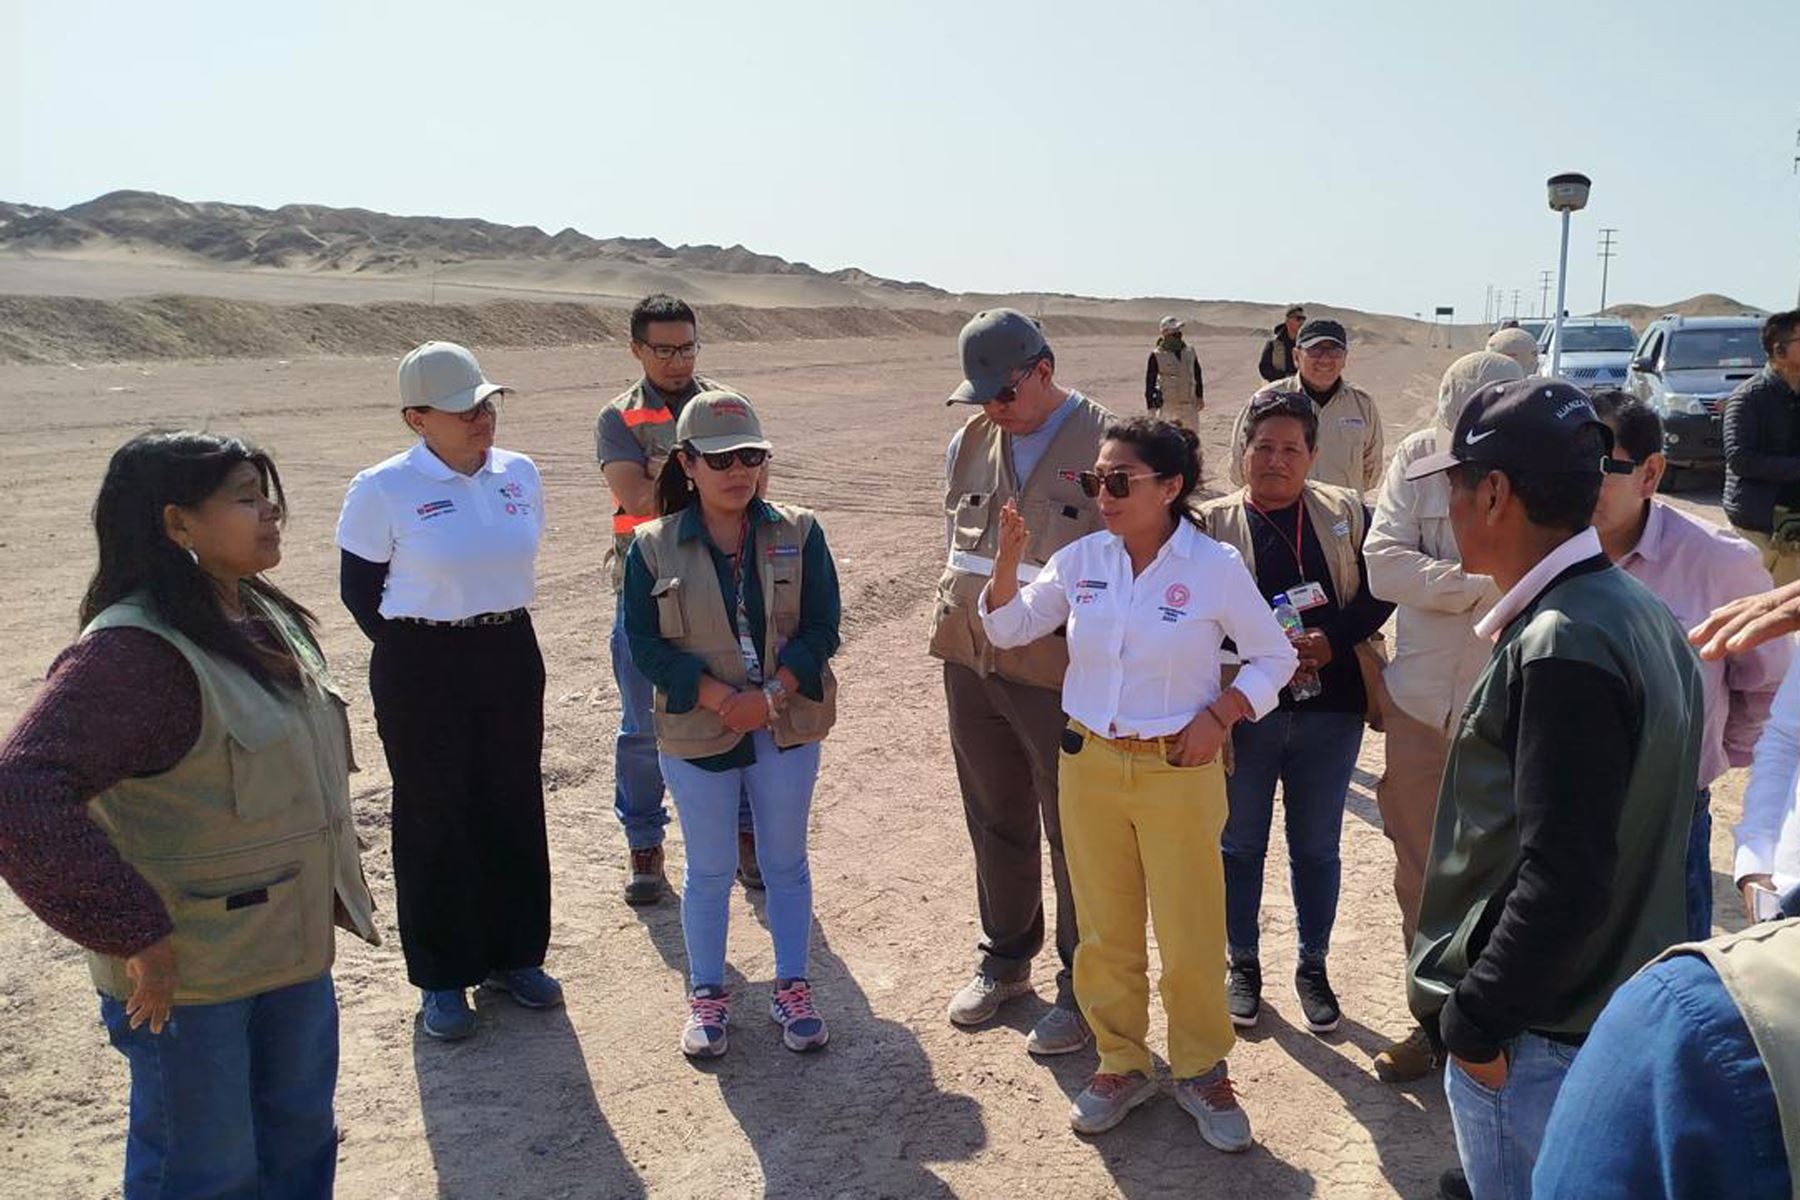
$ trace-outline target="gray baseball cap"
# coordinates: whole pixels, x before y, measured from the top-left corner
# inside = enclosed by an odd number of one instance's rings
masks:
[[[959,336],[959,352],[965,380],[947,399],[946,404],[986,404],[1008,385],[1021,370],[1041,357],[1049,349],[1037,321],[1014,309],[998,308],[978,312],[964,327]]]
[[[724,390],[704,391],[685,402],[677,423],[676,438],[678,443],[690,446],[697,453],[717,453],[744,448],[768,450],[772,448],[749,401],[739,394]]]
[[[403,408],[426,407],[449,413],[461,413],[472,409],[493,394],[511,391],[508,387],[487,381],[473,354],[461,345],[431,340],[416,347],[403,358],[398,369],[398,387]]]

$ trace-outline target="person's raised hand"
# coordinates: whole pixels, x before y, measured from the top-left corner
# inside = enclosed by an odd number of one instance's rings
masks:
[[[1014,500],[1009,499],[999,512],[1001,522],[997,560],[1017,566],[1022,560],[1029,537],[1028,527]]]
[[[1800,631],[1800,580],[1770,591],[1738,599],[1716,609],[1703,621],[1689,632],[1689,640],[1698,648],[1701,659],[1712,661],[1751,650],[1777,637]]]

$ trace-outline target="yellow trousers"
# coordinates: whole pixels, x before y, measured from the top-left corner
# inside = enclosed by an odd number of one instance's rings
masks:
[[[1113,743],[1073,724],[1067,746],[1080,736],[1080,749],[1059,755],[1059,792],[1064,843],[1081,936],[1075,958],[1075,992],[1083,1014],[1095,1035],[1102,1073],[1150,1072],[1147,918],[1154,920],[1162,967],[1159,988],[1168,1022],[1168,1059],[1176,1079],[1203,1074],[1226,1056],[1236,1040],[1226,1003],[1224,893],[1220,838],[1228,810],[1223,768],[1217,763],[1187,769],[1168,764],[1161,747]]]

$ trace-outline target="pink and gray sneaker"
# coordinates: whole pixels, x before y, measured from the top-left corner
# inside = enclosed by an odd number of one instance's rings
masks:
[[[693,1058],[717,1057],[725,1054],[728,1044],[727,1027],[729,1019],[729,995],[723,988],[715,986],[703,986],[693,990],[690,999],[690,1011],[681,1036],[681,1049],[684,1055]]]
[[[782,1026],[784,1043],[791,1051],[804,1052],[825,1046],[829,1039],[828,1029],[814,1006],[810,983],[805,978],[797,978],[784,982],[778,981],[771,998],[770,1018]]]

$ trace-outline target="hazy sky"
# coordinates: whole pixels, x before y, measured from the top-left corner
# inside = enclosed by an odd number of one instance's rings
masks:
[[[1570,308],[1598,304],[1597,230],[1619,227],[1609,299],[1661,302],[1715,290],[1764,307],[1792,305],[1800,279],[1800,181],[1792,171],[1800,119],[1800,2],[1617,0],[1578,3],[1220,2],[724,2],[304,3],[0,0],[0,198],[61,207],[121,187],[266,205],[305,201],[694,242],[738,243],[829,269],[850,265],[959,290],[1031,290],[1284,301],[1298,297],[1406,314],[1444,303],[1477,320],[1490,282],[1534,305],[1540,268],[1555,266],[1558,228],[1543,199],[1548,174],[1579,169],[1595,178],[1592,205],[1575,219],[1570,256]]]

